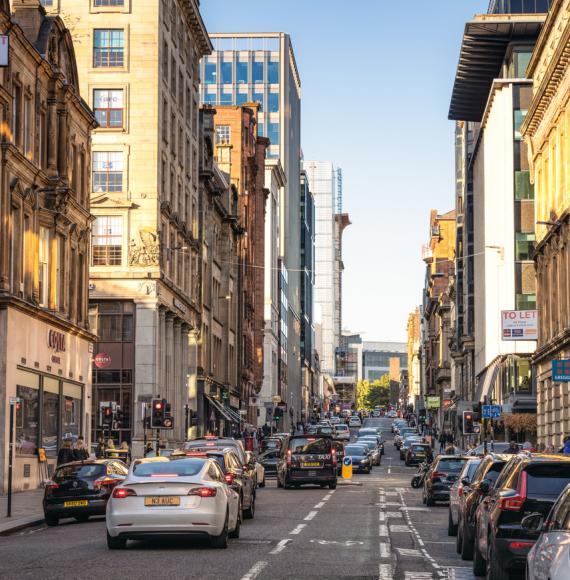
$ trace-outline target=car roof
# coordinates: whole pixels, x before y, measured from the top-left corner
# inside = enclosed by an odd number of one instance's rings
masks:
[[[471,457],[463,455],[439,455],[434,459],[438,460],[445,459],[462,459],[467,460],[471,459]]]
[[[570,457],[560,454],[533,453],[524,453],[526,454],[511,455],[511,457],[516,457],[527,462],[550,463],[556,462],[557,463],[565,463],[570,462]]]
[[[79,461],[75,461],[62,464],[56,467],[57,470],[61,467],[68,466],[95,465],[107,465],[111,462],[117,461],[117,460],[121,462],[121,459],[117,457],[117,458],[94,459],[90,459]]]

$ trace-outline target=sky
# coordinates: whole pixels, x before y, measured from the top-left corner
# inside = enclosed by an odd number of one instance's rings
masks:
[[[343,170],[344,208],[353,223],[344,231],[343,328],[363,334],[364,340],[405,341],[408,314],[421,302],[426,267],[421,260],[421,245],[428,242],[430,209],[444,213],[454,208],[454,126],[447,115],[465,22],[475,14],[487,12],[488,0],[263,0],[201,0],[201,10],[208,32],[286,32],[291,35],[302,86],[302,149],[306,160],[331,160]]]

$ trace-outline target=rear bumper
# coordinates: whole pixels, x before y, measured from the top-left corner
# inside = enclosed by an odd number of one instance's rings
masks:
[[[309,484],[332,483],[337,482],[337,467],[325,473],[318,473],[311,476],[307,472],[291,471],[286,474],[287,482],[297,484]]]
[[[89,502],[88,506],[81,506],[66,508],[64,507],[63,502],[59,503],[44,503],[43,507],[45,516],[57,517],[59,518],[85,516],[105,515],[106,511],[107,501],[106,499],[98,499],[96,500],[88,500]]]
[[[534,540],[525,538],[495,538],[495,549],[498,560],[501,562],[501,567],[508,570],[520,570],[525,568],[527,560],[527,556],[532,547],[532,546],[521,548],[514,548],[510,545],[514,542],[531,542],[534,546]]]
[[[446,486],[436,484],[431,486],[430,493],[433,499],[443,501],[449,501],[450,493],[450,486]]]

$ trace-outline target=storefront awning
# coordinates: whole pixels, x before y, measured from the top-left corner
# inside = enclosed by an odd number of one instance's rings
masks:
[[[500,366],[501,358],[499,357],[492,362],[482,373],[479,377],[479,384],[476,395],[475,401],[480,402],[484,402],[484,397],[488,396],[493,389]]]
[[[227,407],[226,406],[225,411],[234,419],[232,419],[234,423],[240,424],[241,420],[240,414],[231,408]]]
[[[227,420],[233,423],[236,423],[236,420],[229,411],[231,411],[219,402],[215,399],[207,395],[204,395],[205,397],[220,414]]]

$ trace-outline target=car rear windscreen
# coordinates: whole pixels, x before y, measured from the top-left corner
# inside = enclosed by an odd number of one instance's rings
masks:
[[[413,445],[412,447],[412,451],[415,452],[426,452],[429,446],[427,445]]]
[[[331,440],[317,437],[306,437],[302,438],[296,438],[289,441],[289,448],[293,454],[327,454],[331,453]]]
[[[437,471],[448,472],[459,472],[462,468],[467,460],[468,459],[454,459],[450,458],[448,459],[443,459],[438,462],[436,469]]]
[[[357,445],[349,445],[345,447],[345,454],[348,455],[364,455],[366,450],[367,449],[363,446]]]
[[[133,470],[133,475],[138,477],[183,476],[193,476],[199,473],[204,465],[205,459],[193,458],[175,460],[164,462],[143,462],[136,465]]]
[[[527,493],[532,494],[540,495],[542,494],[558,496],[570,481],[570,463],[558,464],[554,463],[544,464],[532,465],[527,468]]]
[[[54,482],[59,483],[70,479],[93,480],[106,475],[106,470],[105,465],[99,464],[93,464],[91,465],[85,465],[67,466],[57,469],[53,477]]]

